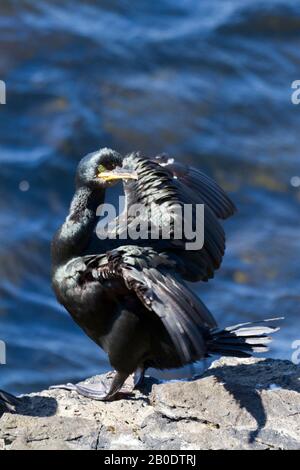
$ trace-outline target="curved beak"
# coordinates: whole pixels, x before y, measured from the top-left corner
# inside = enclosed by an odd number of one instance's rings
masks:
[[[130,169],[123,168],[119,167],[117,167],[113,170],[109,171],[100,172],[97,176],[105,181],[126,180],[133,179],[137,181],[138,177],[137,173]]]

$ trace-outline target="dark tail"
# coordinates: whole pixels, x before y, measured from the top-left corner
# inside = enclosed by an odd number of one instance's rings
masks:
[[[210,336],[207,342],[209,355],[218,354],[226,356],[245,357],[250,357],[254,353],[260,353],[268,351],[268,345],[272,340],[270,335],[281,329],[268,323],[275,322],[284,318],[274,318],[256,322],[252,322],[244,323],[222,329],[223,330],[215,328],[210,331]]]
[[[1,390],[0,391],[0,413],[3,412],[11,412],[15,411],[16,407],[20,401],[20,399],[8,393]]]

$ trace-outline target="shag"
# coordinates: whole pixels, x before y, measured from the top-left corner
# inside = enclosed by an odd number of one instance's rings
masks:
[[[160,369],[178,368],[215,354],[243,357],[248,357],[254,352],[265,352],[270,339],[269,334],[279,330],[267,320],[255,325],[248,323],[221,329],[207,308],[184,282],[208,281],[221,264],[225,248],[225,237],[223,229],[218,219],[226,219],[235,212],[235,206],[218,184],[199,170],[179,164],[165,154],[152,158],[145,158],[136,153],[123,157],[115,151],[105,148],[84,157],[79,163],[76,178],[76,189],[67,218],[54,237],[52,244],[52,283],[57,298],[87,335],[107,353],[111,365],[116,371],[112,380],[93,386],[70,385],[57,387],[68,388],[88,397],[101,400],[111,400],[117,397],[129,375],[135,373],[137,386],[141,381],[145,370],[150,367]],[[154,203],[166,216],[173,204],[205,204],[204,246],[196,251],[187,251],[184,235],[180,241],[171,235],[166,238],[135,240],[118,237],[99,240],[95,234],[100,207],[105,203],[105,191],[121,179],[123,183],[126,202],[124,212],[116,219],[117,235],[124,233],[125,224],[137,223],[130,216],[123,218],[134,204],[138,203],[148,207]],[[191,225],[195,223],[193,211]]]

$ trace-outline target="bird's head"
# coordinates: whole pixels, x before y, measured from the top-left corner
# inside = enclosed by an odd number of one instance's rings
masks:
[[[114,184],[121,180],[137,179],[137,174],[131,169],[123,167],[123,157],[117,152],[111,149],[103,148],[84,157],[80,162],[77,169],[76,181],[78,186],[85,186],[94,189],[111,187]]]

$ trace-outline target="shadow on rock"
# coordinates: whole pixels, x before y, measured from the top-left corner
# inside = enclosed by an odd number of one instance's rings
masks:
[[[249,443],[254,441],[266,424],[267,416],[261,396],[261,390],[267,390],[286,389],[300,392],[300,369],[289,361],[278,361],[276,364],[276,375],[274,375],[274,359],[263,359],[258,362],[239,365],[222,365],[217,367],[213,367],[204,373],[201,378],[213,376],[219,381],[238,403],[240,407],[245,409],[255,420],[257,424],[257,428],[249,433]]]
[[[18,403],[15,409],[15,413],[21,415],[25,416],[40,417],[48,417],[52,416],[56,414],[57,407],[57,403],[56,399],[52,397],[34,395],[36,396],[29,397],[31,396],[25,396],[20,398]]]

